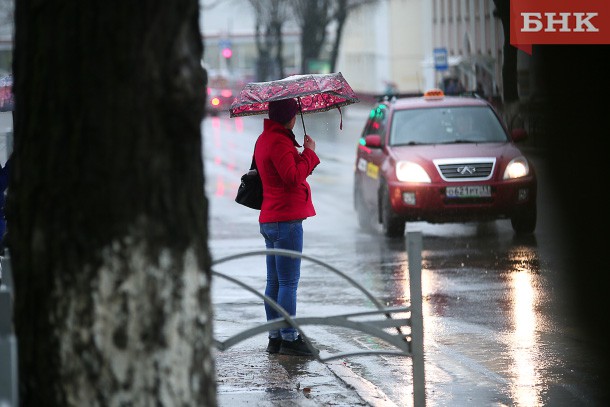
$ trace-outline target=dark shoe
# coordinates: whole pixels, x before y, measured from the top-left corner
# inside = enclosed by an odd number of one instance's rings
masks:
[[[275,354],[279,352],[282,341],[282,339],[280,338],[269,338],[269,342],[265,352],[267,352],[271,354]]]
[[[280,354],[286,355],[309,356],[313,356],[318,354],[320,351],[314,348],[314,353],[312,353],[303,340],[299,334],[297,339],[293,341],[282,340],[281,345],[279,351]]]

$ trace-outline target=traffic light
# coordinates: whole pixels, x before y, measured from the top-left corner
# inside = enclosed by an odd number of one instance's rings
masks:
[[[221,52],[222,56],[226,59],[230,59],[232,56],[232,49],[229,47],[224,47]]]

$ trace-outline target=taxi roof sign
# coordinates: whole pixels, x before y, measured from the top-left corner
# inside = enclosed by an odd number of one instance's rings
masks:
[[[434,88],[429,90],[424,93],[424,99],[427,100],[436,100],[443,99],[445,95],[443,91],[442,90],[437,88]]]

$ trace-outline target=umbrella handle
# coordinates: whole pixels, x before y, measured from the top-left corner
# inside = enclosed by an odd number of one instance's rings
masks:
[[[299,111],[301,118],[303,128],[304,132],[304,136],[305,135],[307,134],[305,128],[305,127],[302,110],[301,102],[301,98],[299,97],[297,97],[297,99],[299,107]]]

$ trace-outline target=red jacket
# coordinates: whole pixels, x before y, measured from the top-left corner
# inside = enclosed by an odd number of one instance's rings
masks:
[[[270,119],[264,119],[264,128],[256,143],[255,150],[255,160],[263,185],[263,202],[259,217],[259,223],[276,222],[304,219],[316,214],[312,200],[310,187],[306,179],[320,162],[319,158],[313,150],[306,148],[300,154],[293,142],[293,136],[290,130]]]

